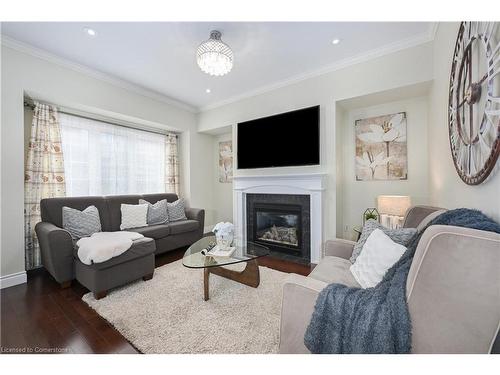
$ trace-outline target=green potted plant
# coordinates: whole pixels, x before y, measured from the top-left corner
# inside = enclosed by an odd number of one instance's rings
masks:
[[[363,225],[368,220],[372,219],[378,221],[379,221],[380,216],[376,208],[370,208],[366,209],[363,215]]]

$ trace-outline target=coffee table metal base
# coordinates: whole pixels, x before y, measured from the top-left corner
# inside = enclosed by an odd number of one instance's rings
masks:
[[[211,273],[243,284],[252,287],[257,288],[260,283],[260,275],[257,260],[253,259],[254,260],[247,261],[245,269],[242,271],[236,271],[232,270],[222,267],[210,267],[204,268],[204,299],[205,301],[209,300],[209,277]]]

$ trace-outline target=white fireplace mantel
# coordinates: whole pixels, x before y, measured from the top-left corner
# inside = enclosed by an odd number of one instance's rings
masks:
[[[235,222],[235,230],[239,239],[246,243],[246,194],[301,194],[310,196],[310,217],[311,249],[311,263],[318,263],[321,258],[322,251],[321,250],[323,239],[323,194],[326,188],[327,175],[323,173],[310,173],[306,174],[261,175],[245,176],[233,176],[233,190],[234,210],[233,215]]]

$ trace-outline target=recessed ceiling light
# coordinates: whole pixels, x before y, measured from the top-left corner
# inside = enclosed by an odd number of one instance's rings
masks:
[[[97,34],[95,30],[91,28],[85,27],[83,30],[86,34],[92,37],[96,36]]]
[[[340,43],[340,39],[334,39],[331,41],[333,42],[331,43],[335,45]]]
[[[205,91],[207,92],[205,93],[211,93],[211,89],[207,88]]]

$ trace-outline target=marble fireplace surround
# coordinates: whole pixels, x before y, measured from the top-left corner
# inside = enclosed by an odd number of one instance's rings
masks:
[[[237,239],[243,242],[247,242],[247,237],[246,230],[247,226],[246,219],[246,194],[301,194],[310,196],[310,205],[311,263],[317,263],[321,260],[323,237],[323,201],[327,175],[322,173],[313,173],[309,174],[297,174],[246,176],[233,176],[233,215],[235,223],[235,231]]]

